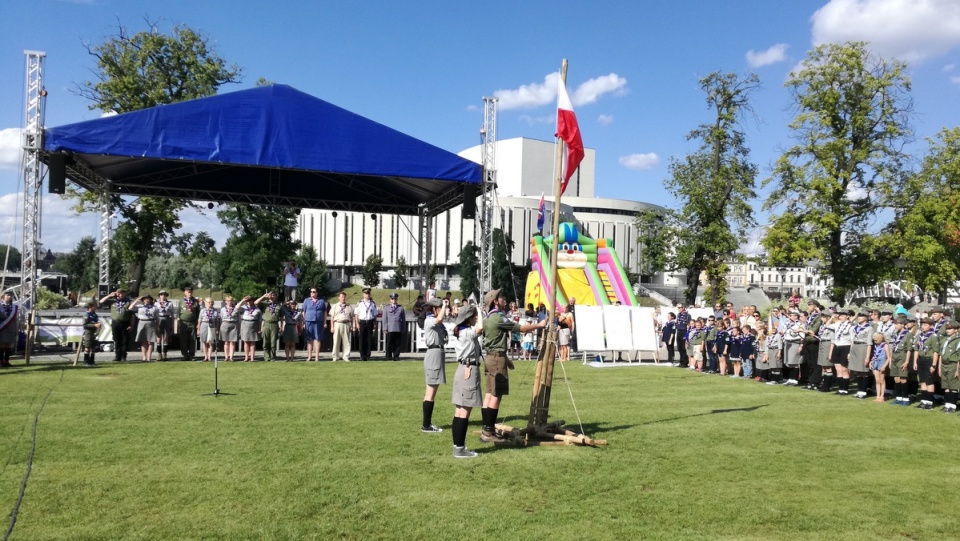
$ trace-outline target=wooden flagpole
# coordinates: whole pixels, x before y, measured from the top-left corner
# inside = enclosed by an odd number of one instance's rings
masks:
[[[501,424],[496,427],[506,440],[505,445],[605,445],[607,440],[596,440],[563,428],[564,420],[549,422],[549,408],[554,372],[558,330],[555,324],[558,280],[558,238],[560,219],[560,205],[563,174],[563,143],[558,135],[556,142],[555,182],[554,193],[553,228],[550,256],[550,272],[548,278],[551,296],[548,300],[548,324],[539,352],[535,372],[532,399],[526,428],[520,429]],[[561,84],[565,85],[568,65],[567,60],[563,59],[560,76]]]

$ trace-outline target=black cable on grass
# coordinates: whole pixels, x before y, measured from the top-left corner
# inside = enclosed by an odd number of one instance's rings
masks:
[[[14,530],[19,509],[22,503],[32,468],[36,447],[38,422],[41,414],[49,397],[55,388],[61,384],[65,373],[65,369],[63,369],[58,384],[50,388],[43,401],[34,419],[31,450],[28,459],[27,469],[23,478],[18,498],[10,514],[10,523],[2,541],[7,541]]]

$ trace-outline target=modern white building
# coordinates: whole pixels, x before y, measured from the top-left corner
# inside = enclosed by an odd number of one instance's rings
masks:
[[[304,245],[313,245],[335,275],[345,281],[360,282],[360,270],[369,254],[376,254],[383,258],[385,284],[389,286],[392,271],[401,255],[411,269],[409,287],[419,288],[420,245],[420,218],[416,216],[380,215],[322,210],[303,210],[296,235]],[[531,252],[530,240],[535,232],[540,196],[545,193],[547,215],[544,234],[549,236],[552,225],[555,143],[523,138],[498,141],[496,151],[497,164],[494,227],[502,229],[515,242],[510,257],[514,265],[527,265]],[[663,210],[657,206],[641,202],[595,197],[595,150],[588,148],[579,169],[572,178],[561,203],[562,216],[573,216],[593,238],[611,238],[627,272],[642,274],[644,269],[635,217],[643,209]],[[437,286],[444,290],[459,288],[458,268],[461,248],[478,237],[475,220],[462,217],[460,206],[432,217],[431,264],[438,266]],[[481,146],[463,150],[459,155],[480,163]]]

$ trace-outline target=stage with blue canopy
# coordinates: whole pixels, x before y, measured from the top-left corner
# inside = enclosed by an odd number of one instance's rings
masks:
[[[461,204],[465,195],[475,198],[482,180],[482,167],[478,164],[285,85],[277,84],[140,110],[44,130],[42,160],[49,164],[52,155],[61,154],[66,164],[66,176],[88,190],[97,191],[104,183],[111,194],[273,205],[309,208],[414,215],[425,209],[430,216]]]

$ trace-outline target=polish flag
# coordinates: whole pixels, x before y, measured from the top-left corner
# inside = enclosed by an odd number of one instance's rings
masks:
[[[565,158],[561,186],[561,195],[565,192],[570,178],[584,157],[584,148],[577,120],[563,80],[559,78],[558,96],[557,130],[555,136],[564,141]]]

